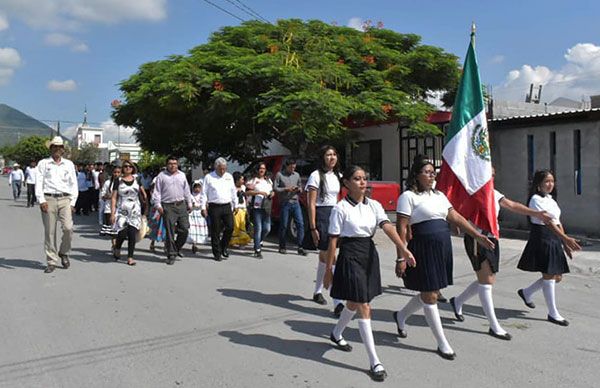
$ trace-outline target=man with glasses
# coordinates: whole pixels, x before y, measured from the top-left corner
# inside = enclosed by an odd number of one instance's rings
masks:
[[[184,244],[186,243],[189,232],[189,214],[192,209],[192,199],[189,185],[185,174],[178,169],[178,159],[173,156],[168,156],[166,170],[161,172],[156,179],[155,186],[152,197],[153,203],[157,210],[164,218],[166,233],[166,237],[165,244],[167,256],[166,264],[173,265],[175,261],[176,256],[183,257],[180,251]]]

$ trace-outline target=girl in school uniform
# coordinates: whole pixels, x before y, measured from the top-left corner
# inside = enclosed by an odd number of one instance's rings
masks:
[[[307,193],[307,207],[310,231],[314,243],[317,247],[319,251],[319,261],[316,275],[315,288],[313,294],[313,301],[322,305],[328,304],[323,296],[323,279],[326,267],[327,252],[329,245],[329,240],[328,231],[330,215],[333,208],[338,203],[338,196],[340,192],[340,166],[336,149],[332,146],[326,145],[321,148],[319,155],[319,168],[311,173],[306,183],[305,190]],[[344,307],[342,300],[334,300],[334,313],[337,317]]]
[[[111,221],[112,203],[111,201],[112,197],[112,188],[115,180],[119,179],[121,175],[121,165],[115,165],[112,170],[111,179],[105,181],[101,189],[100,194],[102,201],[103,206],[102,206],[101,210],[103,218],[103,225],[100,232],[100,235],[107,235],[111,236],[111,250],[114,250],[115,243],[116,239],[116,235],[114,233]]]
[[[404,278],[405,287],[420,293],[413,297],[402,310],[393,313],[393,317],[397,325],[398,334],[402,339],[407,337],[405,326],[406,319],[422,307],[426,320],[438,343],[437,352],[441,357],[451,360],[455,359],[455,353],[446,339],[443,330],[437,304],[438,291],[453,283],[452,274],[452,249],[449,222],[456,225],[476,239],[477,243],[493,251],[494,245],[486,236],[479,232],[455,210],[442,192],[433,189],[436,173],[433,164],[419,155],[415,158],[407,180],[407,187],[398,200],[397,215],[397,230],[403,242],[406,242],[407,226],[411,227],[412,237],[407,247],[414,255],[418,262],[417,266],[403,269],[400,262],[396,267],[396,275]]]
[[[530,217],[531,225],[529,237],[517,267],[523,271],[536,272],[541,272],[542,276],[527,288],[519,289],[517,293],[526,305],[531,308],[536,308],[531,299],[533,294],[542,288],[548,310],[547,320],[552,323],[563,326],[568,326],[569,322],[557,311],[555,296],[555,285],[562,280],[562,275],[569,272],[569,267],[564,253],[572,259],[572,252],[581,249],[577,241],[565,234],[564,229],[560,222],[561,211],[556,201],[556,184],[554,174],[549,170],[540,170],[535,173],[529,192],[529,207],[534,210],[547,212],[553,220],[544,223],[540,218]]]
[[[330,340],[341,350],[351,352],[352,348],[341,335],[358,310],[360,318],[358,322],[360,335],[368,353],[370,364],[369,374],[373,380],[383,381],[387,374],[376,353],[371,326],[371,314],[370,303],[373,298],[382,293],[378,253],[372,239],[378,226],[382,228],[385,233],[394,243],[398,249],[400,266],[405,269],[407,265],[415,267],[415,260],[402,241],[393,227],[380,203],[366,197],[367,180],[364,170],[357,166],[350,166],[343,174],[342,182],[349,192],[331,211],[328,230],[329,238],[324,284],[327,289],[331,284],[331,297],[347,301],[339,319],[330,336]],[[334,272],[333,266],[339,241],[339,254]]]

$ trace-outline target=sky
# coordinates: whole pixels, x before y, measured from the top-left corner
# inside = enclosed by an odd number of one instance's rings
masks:
[[[135,73],[140,65],[176,54],[186,54],[189,49],[206,42],[211,33],[224,26],[240,24],[240,20],[220,10],[216,5],[245,20],[252,18],[244,10],[248,7],[270,22],[285,18],[316,19],[360,29],[364,21],[382,22],[384,27],[402,33],[414,33],[420,35],[424,44],[439,46],[463,59],[468,46],[471,21],[477,24],[477,51],[482,82],[490,86],[495,99],[523,101],[531,83],[543,85],[542,102],[550,102],[561,95],[579,101],[600,93],[600,23],[596,22],[600,11],[600,1],[497,1],[314,0],[32,0],[0,0],[0,101],[53,126],[60,120],[62,132],[72,133],[76,123],[81,122],[86,106],[90,124],[105,127],[105,139],[115,139],[117,130],[110,118],[112,100],[120,98],[119,83]],[[130,133],[121,129],[121,137]]]

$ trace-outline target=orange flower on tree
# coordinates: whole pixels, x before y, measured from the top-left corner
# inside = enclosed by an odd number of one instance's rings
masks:
[[[370,64],[374,64],[375,62],[375,57],[372,55],[362,56],[364,62]]]
[[[383,113],[389,114],[393,109],[392,105],[388,103],[382,105],[382,110],[385,112]]]
[[[214,90],[221,91],[225,90],[223,85],[220,81],[216,80],[214,81],[213,82],[213,86]]]

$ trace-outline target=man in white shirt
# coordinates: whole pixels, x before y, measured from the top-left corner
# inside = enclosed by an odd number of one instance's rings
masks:
[[[40,161],[37,166],[35,192],[40,206],[44,226],[45,238],[44,247],[48,265],[44,272],[49,273],[53,272],[60,258],[63,268],[68,269],[70,264],[68,255],[71,247],[73,228],[72,214],[74,210],[78,195],[77,177],[75,167],[71,161],[61,157],[65,153],[63,140],[60,136],[56,136],[47,144],[51,152],[51,156]],[[59,220],[63,231],[60,247],[56,248],[56,227]]]
[[[229,254],[227,249],[233,232],[233,210],[237,201],[237,190],[232,175],[227,172],[227,161],[223,158],[217,158],[214,164],[214,171],[204,177],[204,182],[200,202],[202,214],[205,218],[209,215],[211,223],[210,229],[212,249],[214,260],[220,261],[224,258],[228,258]],[[223,234],[221,239],[221,230]]]
[[[31,161],[30,166],[27,167],[25,171],[25,180],[27,187],[27,207],[34,207],[35,202],[35,193],[36,173],[36,169],[37,161]]]
[[[23,172],[20,168],[20,165],[17,163],[15,163],[11,172],[9,175],[9,186],[12,186],[13,196],[15,201],[20,198],[22,185],[24,180],[24,176]]]

